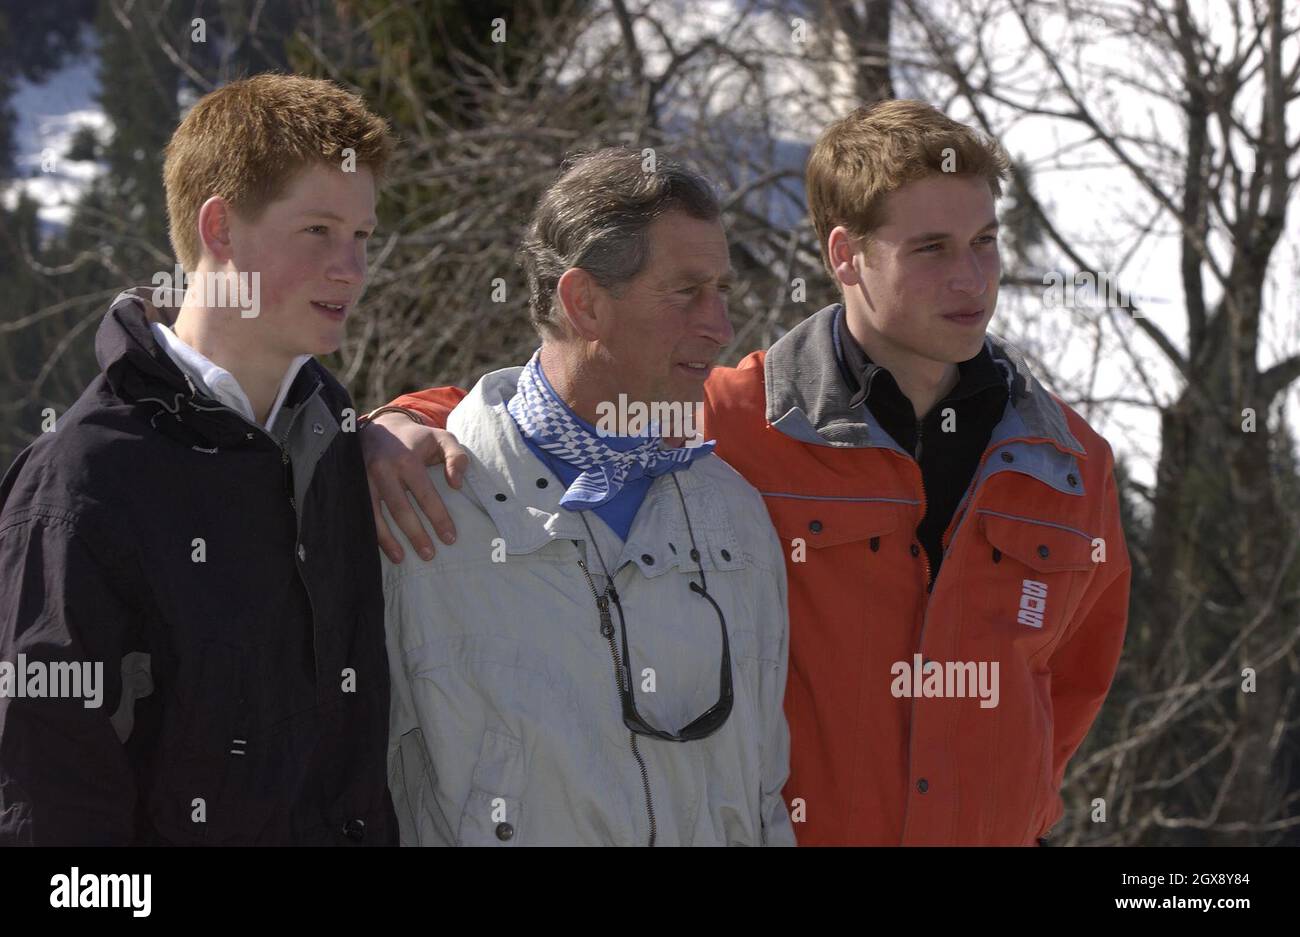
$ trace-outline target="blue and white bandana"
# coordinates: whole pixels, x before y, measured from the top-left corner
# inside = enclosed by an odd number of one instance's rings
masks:
[[[653,436],[602,436],[588,423],[577,416],[553,391],[540,368],[540,349],[531,358],[519,377],[516,394],[508,401],[507,409],[526,438],[538,448],[564,461],[581,472],[560,499],[560,505],[572,511],[600,507],[616,497],[626,484],[644,476],[654,477],[689,466],[694,460],[712,452],[716,441],[672,449],[663,449],[660,438]]]

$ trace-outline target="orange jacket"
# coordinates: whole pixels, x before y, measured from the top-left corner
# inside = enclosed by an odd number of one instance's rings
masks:
[[[791,634],[786,709],[791,735],[791,774],[785,789],[800,844],[1032,844],[1058,821],[1064,811],[1059,793],[1067,762],[1086,736],[1108,691],[1123,642],[1131,577],[1108,443],[1041,386],[1015,350],[989,335],[989,348],[1008,374],[1012,399],[944,536],[945,560],[929,594],[928,559],[915,534],[927,506],[919,465],[884,432],[866,408],[848,409],[851,393],[837,369],[831,335],[836,307],[828,307],[800,324],[767,351],[750,354],[737,368],[717,368],[706,383],[706,435],[718,440],[717,452],[762,493],[777,532],[787,547]],[[441,423],[462,392],[436,388],[394,400]]]

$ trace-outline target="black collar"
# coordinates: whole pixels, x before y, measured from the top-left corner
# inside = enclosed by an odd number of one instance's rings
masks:
[[[914,412],[911,405],[888,370],[870,360],[848,330],[845,311],[841,305],[835,323],[835,343],[837,362],[851,394],[850,407],[855,409],[870,400],[873,411],[885,408],[910,414]],[[959,381],[939,405],[949,405],[995,388],[1008,392],[1006,373],[995,363],[986,342],[977,355],[958,364]]]

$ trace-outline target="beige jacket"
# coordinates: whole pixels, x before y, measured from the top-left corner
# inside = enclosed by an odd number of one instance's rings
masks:
[[[487,374],[451,415],[448,426],[472,455],[463,490],[448,488],[440,468],[430,473],[457,526],[458,540],[427,563],[410,553],[400,566],[385,562],[386,619],[393,692],[389,776],[403,844],[648,844],[653,826],[656,845],[795,844],[781,790],[788,773],[788,733],[783,708],[788,641],[786,578],[781,548],[757,491],[712,454],[676,473],[700,556],[696,565],[680,498],[670,476],[656,478],[624,544],[595,514],[587,514],[595,545],[578,515],[558,505],[563,485],[529,450],[505,407],[521,368]],[[656,727],[677,731],[717,701],[722,643],[718,618],[707,599],[691,590],[702,565],[709,592],[725,616],[731,651],[735,706],[724,726],[706,739],[680,743],[631,734],[623,721],[614,665],[623,648],[615,614],[613,645],[601,632],[597,603],[577,561],[586,558],[597,591],[607,585],[594,549],[604,557],[625,611],[637,708]]]

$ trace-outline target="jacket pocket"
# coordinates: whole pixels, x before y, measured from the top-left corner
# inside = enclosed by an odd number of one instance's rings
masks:
[[[1076,604],[1095,568],[1092,560],[1093,538],[1088,532],[1053,521],[979,509],[978,514],[983,556],[975,556],[970,572],[977,574],[986,566],[988,575],[977,578],[984,586],[976,628],[982,636],[1014,639],[1035,653],[1055,645],[1072,618]]]
[[[1033,683],[1033,717],[1025,733],[1027,740],[1037,740],[1038,746],[1036,771],[1030,776],[1036,781],[1034,790],[1027,792],[1024,803],[1036,805],[1028,819],[1028,825],[1020,839],[1020,844],[1031,845],[1047,831],[1040,828],[1054,807],[1059,794],[1054,785],[1054,732],[1051,696],[1051,675],[1047,673],[1034,674]],[[1032,745],[1026,745],[1026,763],[1033,764]],[[1008,759],[1005,764],[1014,764],[1014,759]]]
[[[524,829],[522,798],[526,776],[522,745],[519,740],[498,730],[488,729],[484,735],[471,783],[471,789],[460,820],[457,841],[459,845],[485,845],[502,846],[515,844]]]
[[[764,492],[764,499],[787,556],[802,543],[810,550],[822,550],[867,541],[863,546],[870,551],[880,550],[880,541],[898,529],[902,512],[912,506],[905,502],[882,499],[866,499],[806,497]]]
[[[389,766],[389,781],[400,833],[401,845],[450,845],[452,841],[450,826],[441,808],[436,793],[437,777],[429,755],[422,729],[415,728],[400,736],[394,756]]]
[[[238,705],[236,651],[227,645],[206,641],[181,660],[174,681],[167,673],[158,678],[158,690],[149,698],[161,708],[161,726],[149,799],[151,819],[159,835],[168,843],[184,844],[222,841],[229,825],[222,807],[228,783],[232,757],[230,753],[235,732],[235,711]]]

